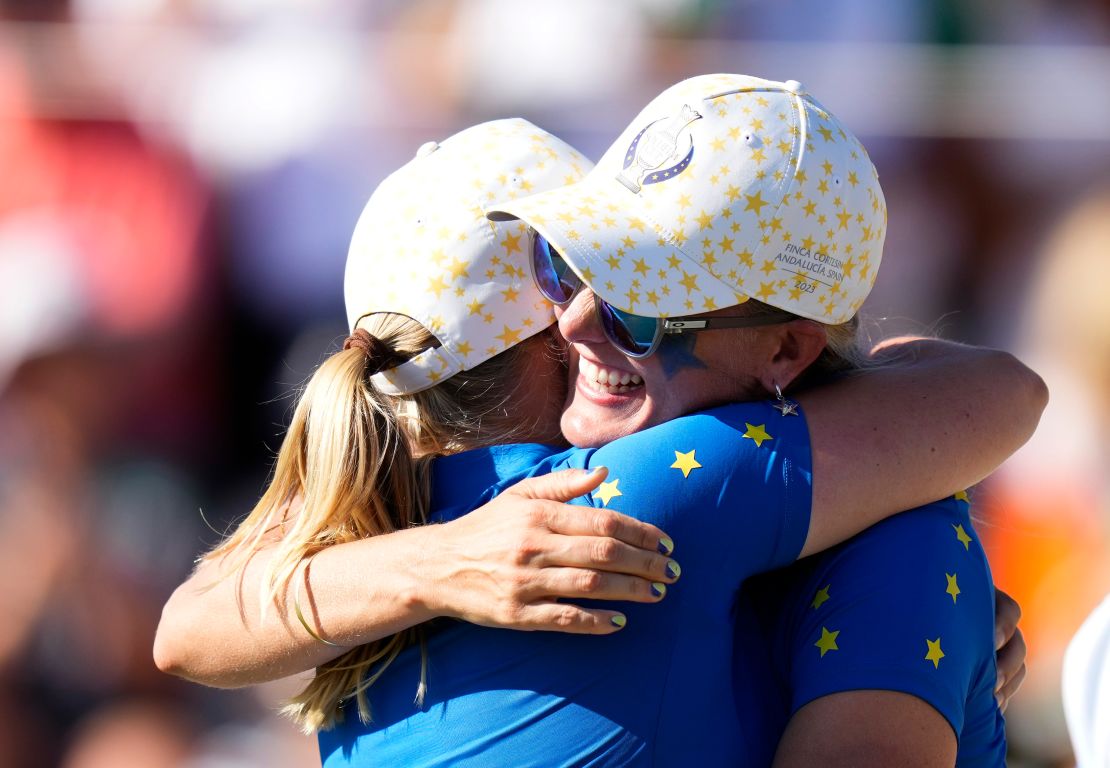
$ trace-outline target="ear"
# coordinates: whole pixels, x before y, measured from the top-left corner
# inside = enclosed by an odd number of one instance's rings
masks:
[[[776,327],[777,332],[774,336],[774,345],[759,377],[760,381],[767,392],[774,393],[776,384],[783,390],[813,363],[827,345],[826,326],[813,320],[799,319]]]

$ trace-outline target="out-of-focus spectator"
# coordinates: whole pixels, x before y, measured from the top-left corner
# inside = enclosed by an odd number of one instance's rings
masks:
[[[982,530],[996,582],[1012,594],[1024,608],[1023,628],[1029,649],[1027,681],[1007,712],[1013,749],[1063,761],[1069,753],[1060,695],[1061,664],[1065,648],[1082,621],[1110,589],[1110,305],[1105,296],[1107,256],[1110,252],[1110,190],[1103,188],[1086,195],[1062,220],[1045,246],[1025,315],[1019,352],[1045,379],[1053,396],[1037,432],[982,495],[984,514],[992,523]]]

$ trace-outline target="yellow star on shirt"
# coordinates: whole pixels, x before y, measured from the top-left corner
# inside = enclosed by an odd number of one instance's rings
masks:
[[[967,533],[961,524],[952,525],[956,533],[957,538],[964,546],[966,551],[969,549],[969,545],[971,541],[971,537]]]
[[[695,449],[685,453],[677,451],[674,451],[676,457],[675,462],[668,468],[674,468],[682,471],[684,478],[688,478],[691,470],[703,467],[695,458]]]
[[[623,495],[617,487],[620,478],[610,481],[602,482],[598,490],[594,493],[595,497],[599,498],[604,506],[608,505],[609,501],[616,497]]]
[[[925,659],[933,662],[935,668],[939,668],[939,662],[945,655],[940,646],[941,639],[939,637],[934,641],[926,639],[928,650]]]
[[[827,584],[816,592],[813,600],[811,606],[814,610],[818,609],[822,604],[830,599],[829,591],[831,584]]]
[[[965,502],[970,504],[969,497],[966,490],[962,490],[954,494],[954,499]]]
[[[946,573],[947,587],[945,591],[952,596],[954,605],[957,601],[957,597],[961,592],[961,591],[957,583],[957,578],[956,574],[950,574]]]
[[[757,426],[745,422],[747,430],[742,437],[751,439],[755,441],[757,447],[761,447],[762,443],[773,438],[765,429],[765,423]]]
[[[828,651],[839,650],[836,640],[840,632],[839,630],[831,632],[822,626],[822,633],[821,637],[814,645],[821,650],[820,656],[823,658]]]

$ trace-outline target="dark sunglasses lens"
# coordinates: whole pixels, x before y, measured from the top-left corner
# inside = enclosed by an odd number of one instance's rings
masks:
[[[622,351],[634,356],[645,356],[651,349],[659,321],[655,318],[639,316],[614,308],[606,302],[600,300],[598,307],[603,329],[609,339]]]
[[[578,285],[579,280],[556,249],[541,235],[536,233],[533,238],[533,247],[532,252],[533,270],[538,287],[545,297],[557,304],[565,303],[571,299]]]

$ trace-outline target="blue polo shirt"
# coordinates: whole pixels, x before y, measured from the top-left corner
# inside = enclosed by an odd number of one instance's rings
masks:
[[[774,737],[751,754],[761,754],[760,763],[768,762],[786,719],[808,703],[829,694],[866,689],[905,692],[926,701],[948,721],[958,740],[957,766],[996,766],[1005,764],[1004,721],[995,701],[994,590],[987,559],[970,520],[967,495],[962,493],[885,520],[844,543],[778,571],[750,580],[744,587],[739,614],[735,673],[738,699],[748,701],[740,707],[765,718],[759,726]],[[756,625],[768,633],[762,639],[750,637]],[[775,708],[782,720],[774,722]]]
[[[577,503],[615,509],[658,525],[674,538],[683,575],[659,604],[619,604],[629,623],[622,631],[605,637],[493,629],[452,622],[432,633],[428,643],[427,693],[422,709],[412,703],[420,674],[420,650],[407,648],[368,691],[374,721],[363,725],[353,704],[346,707],[342,724],[319,735],[323,766],[434,766],[741,765],[750,753],[749,734],[735,726],[745,713],[738,708],[731,675],[735,594],[748,575],[794,562],[808,532],[811,498],[810,446],[804,418],[784,416],[764,402],[726,406],[669,422],[592,450],[578,449],[562,452],[538,445],[515,445],[476,450],[436,460],[433,477],[433,521],[449,521],[484,503],[522,478],[570,467],[608,466],[608,481]]]

